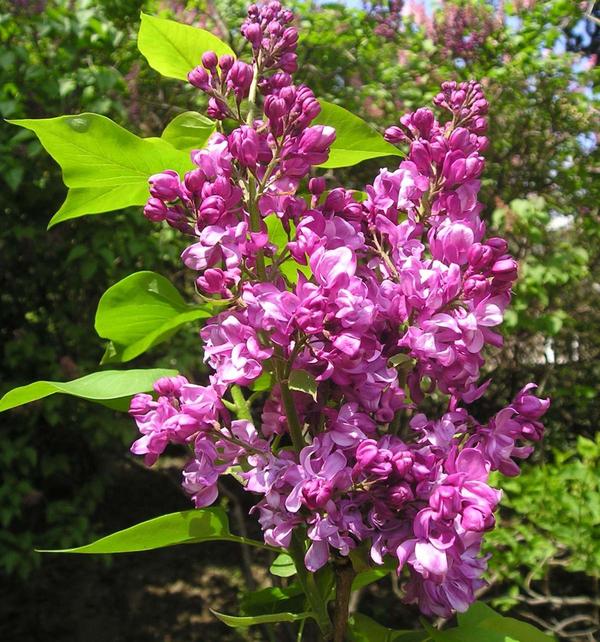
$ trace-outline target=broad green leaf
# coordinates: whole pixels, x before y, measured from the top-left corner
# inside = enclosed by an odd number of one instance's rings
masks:
[[[269,569],[270,573],[278,577],[290,577],[296,574],[296,568],[293,559],[287,553],[281,553],[276,558],[271,565]]]
[[[352,590],[357,590],[363,587],[378,581],[390,574],[390,570],[383,567],[381,568],[376,568],[356,574],[352,584]]]
[[[471,627],[459,627],[441,631],[431,628],[430,633],[431,640],[434,642],[481,642],[485,639],[485,642],[522,642],[517,639],[500,632],[483,628],[478,626]]]
[[[490,617],[482,621],[477,625],[482,631],[505,635],[504,641],[507,642],[514,639],[517,642],[554,642],[554,637],[547,635],[543,633],[535,627],[525,622],[520,621],[513,618],[503,617],[496,613],[494,617]],[[462,630],[461,626],[458,630]]]
[[[95,328],[100,337],[109,339],[112,343],[103,359],[103,363],[124,362],[130,360],[173,335],[182,326],[195,320],[211,316],[212,310],[205,306],[195,307],[187,305],[177,290],[167,279],[156,273],[149,271],[142,271],[130,275],[107,290],[100,299],[95,317]]]
[[[175,147],[176,149],[189,151],[203,148],[210,136],[216,129],[215,122],[197,112],[189,111],[178,115],[169,123],[163,132],[161,137]]]
[[[145,203],[149,195],[147,181],[138,185],[124,185],[106,188],[102,187],[81,187],[68,189],[65,201],[51,219],[48,226],[50,228],[59,223],[68,220],[88,215],[98,214],[117,210],[132,206],[141,205]]]
[[[155,17],[141,13],[141,24],[138,36],[138,48],[147,60],[150,66],[164,76],[182,80],[186,80],[189,72],[201,63],[201,57],[204,52],[212,50],[219,56],[225,54],[236,56],[230,47],[208,31],[173,21]]]
[[[94,373],[72,381],[66,382],[40,381],[16,388],[6,393],[0,400],[0,412],[59,393],[67,394],[92,401],[104,403],[124,400],[135,394],[152,390],[152,385],[157,379],[167,376],[174,376],[178,374],[176,370],[160,369],[138,369],[125,371],[105,371]]]
[[[191,510],[168,514],[146,521],[104,537],[90,544],[76,548],[57,550],[42,550],[38,552],[89,554],[106,554],[138,552],[182,544],[190,544],[208,541],[231,541],[259,547],[266,547],[259,542],[234,535],[230,531],[226,512],[219,506],[205,509]]]
[[[399,631],[390,629],[381,625],[367,616],[356,612],[349,617],[348,626],[348,634],[350,642],[425,642],[431,639],[426,631]]]
[[[351,166],[368,159],[389,156],[405,156],[398,148],[388,142],[365,121],[340,106],[319,99],[322,111],[312,124],[328,125],[336,128],[336,139],[331,147],[329,159],[319,167],[334,168]]]
[[[484,640],[491,642],[553,642],[554,638],[546,635],[531,625],[514,619],[504,617],[484,605],[475,606],[474,612],[459,617],[459,627],[439,631],[431,627],[427,627],[434,642],[480,642]]]
[[[293,370],[289,377],[289,388],[292,390],[303,392],[310,395],[316,402],[317,398],[317,383],[313,375],[303,370]]]
[[[54,118],[13,120],[8,122],[30,130],[35,133],[46,150],[61,167],[65,184],[73,191],[50,222],[49,227],[66,220],[89,214],[115,210],[130,206],[143,204],[148,196],[148,177],[169,168],[183,174],[193,166],[188,151],[178,150],[165,140],[158,138],[139,138],[105,117],[97,114],[85,113],[75,116],[62,116]]]
[[[491,617],[503,617],[486,604],[482,602],[474,602],[465,613],[457,613],[458,626],[474,626]]]
[[[457,617],[458,621],[458,628],[443,632],[455,636],[455,632],[466,636],[471,635],[470,630],[479,631],[474,634],[486,637],[497,636],[505,642],[512,640],[516,642],[551,642],[554,638],[546,635],[530,624],[503,616],[482,602],[474,602],[466,613],[459,613]],[[455,640],[454,636],[448,639]]]
[[[306,619],[313,616],[310,612],[298,613],[293,613],[283,612],[279,613],[255,616],[234,616],[223,614],[211,609],[211,612],[220,620],[232,628],[244,628],[258,624],[264,624],[280,622],[292,622]]]
[[[264,615],[285,612],[302,612],[304,605],[304,594],[302,588],[297,584],[293,584],[286,588],[274,587],[270,587],[256,591],[244,593],[240,603],[240,609],[243,616],[251,616]]]

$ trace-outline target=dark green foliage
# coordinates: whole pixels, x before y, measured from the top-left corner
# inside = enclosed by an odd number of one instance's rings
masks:
[[[0,300],[1,392],[37,379],[69,380],[97,369],[103,352],[102,342],[90,335],[98,299],[109,286],[136,269],[176,265],[179,248],[171,232],[153,232],[137,209],[107,217],[97,217],[90,228],[68,222],[47,233],[44,229],[66,195],[59,170],[32,135],[2,122],[0,126],[0,171],[5,183],[0,191],[0,209],[3,221],[0,237],[0,268],[4,279]],[[26,575],[41,559],[33,553],[33,545],[70,546],[88,540],[93,529],[91,518],[110,474],[110,463],[124,454],[134,434],[127,420],[102,407],[91,408],[73,398],[53,398],[46,402],[3,415],[0,449],[1,490],[0,507],[0,570]],[[0,112],[4,118],[47,117],[89,110],[109,115],[124,124],[132,117],[126,76],[136,58],[134,36],[136,23],[128,23],[125,31],[115,26],[96,4],[80,2],[71,11],[71,2],[49,2],[45,12],[0,13]],[[201,355],[190,353],[189,365],[198,364]],[[194,341],[192,328],[180,342]]]

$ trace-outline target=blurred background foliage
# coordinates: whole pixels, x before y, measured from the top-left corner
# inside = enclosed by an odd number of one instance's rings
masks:
[[[495,382],[478,409],[483,419],[533,378],[553,400],[544,449],[518,479],[502,482],[506,492],[500,528],[490,539],[491,562],[489,595],[497,606],[513,609],[566,639],[593,640],[599,625],[600,523],[600,383],[600,155],[597,138],[600,25],[583,17],[588,3],[571,0],[442,0],[380,0],[361,5],[294,0],[291,5],[300,17],[299,80],[310,85],[318,96],[347,107],[380,129],[396,121],[403,112],[428,104],[443,80],[477,79],[484,84],[490,103],[490,143],[481,197],[490,233],[508,237],[521,266],[521,278],[505,324],[506,348],[488,360]],[[66,193],[58,169],[29,132],[0,123],[0,213],[0,266],[4,280],[0,296],[1,391],[38,379],[70,379],[97,369],[104,348],[92,330],[97,300],[110,285],[135,270],[155,269],[191,292],[178,258],[182,242],[169,231],[147,224],[138,209],[64,223],[46,233],[45,227]],[[243,48],[238,28],[246,8],[242,0],[0,0],[0,114],[3,118],[46,117],[90,111],[104,114],[140,135],[157,135],[173,116],[202,102],[190,86],[161,78],[145,64],[135,45],[140,9],[211,30],[241,53]],[[3,437],[0,443],[0,572],[12,588],[39,577],[49,563],[31,551],[36,544],[51,548],[80,544],[107,529],[102,506],[121,499],[114,480],[143,479],[126,453],[134,434],[131,422],[113,412],[66,398],[54,398],[1,416]],[[136,360],[135,365],[172,365],[198,380],[205,376],[194,326],[170,343]],[[339,181],[359,187],[378,171],[379,160],[335,173]],[[379,620],[396,624],[389,600],[378,600],[373,609]],[[157,505],[148,500],[147,517],[174,510],[180,505]]]

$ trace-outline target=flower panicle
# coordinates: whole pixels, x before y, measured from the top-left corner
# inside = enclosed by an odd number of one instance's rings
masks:
[[[385,134],[387,141],[407,147],[407,157],[395,168],[384,168],[365,189],[366,199],[359,201],[354,190],[327,186],[326,178],[313,176],[315,167],[326,161],[336,137],[333,127],[312,124],[321,107],[309,87],[293,84],[297,37],[292,14],[275,1],[250,8],[241,32],[251,45],[252,65],[207,52],[188,80],[209,96],[209,113],[215,119],[232,118],[238,126],[212,134],[205,148],[191,153],[195,168],[182,177],[170,169],[151,177],[145,216],[152,221],[164,221],[193,239],[182,255],[184,265],[195,272],[198,291],[225,306],[201,330],[205,358],[213,373],[207,386],[195,386],[182,376],[158,380],[154,395],[136,395],[130,411],[142,435],[131,448],[151,466],[170,443],[188,445],[192,458],[183,472],[183,485],[199,508],[217,500],[217,480],[233,468],[247,491],[258,496],[254,509],[269,545],[289,547],[294,529],[305,527],[310,543],[304,563],[313,572],[325,565],[334,551],[343,556],[367,541],[374,566],[392,556],[406,579],[406,600],[417,603],[424,614],[443,616],[466,609],[481,586],[487,559],[480,554],[483,535],[492,528],[501,493],[488,484],[492,470],[513,476],[544,434],[541,419],[550,401],[536,397],[533,383],[520,390],[512,403],[483,424],[470,414],[467,407],[484,394],[490,381],[480,382],[484,351],[502,346],[499,330],[519,269],[504,239],[487,236],[478,196],[485,160],[488,103],[478,82],[444,82],[432,105],[402,116]],[[260,408],[252,406],[235,418],[235,402],[226,400],[234,386],[251,387],[262,376],[272,381]],[[426,417],[421,406],[432,394],[447,400],[447,411],[439,418]],[[269,237],[269,221],[275,221],[287,239]],[[295,373],[312,385],[289,387]],[[253,82],[259,93],[250,97]]]

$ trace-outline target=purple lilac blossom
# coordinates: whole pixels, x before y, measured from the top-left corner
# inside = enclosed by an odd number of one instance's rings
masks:
[[[310,542],[304,563],[315,572],[335,553],[345,555],[365,542],[374,566],[392,558],[405,581],[406,600],[417,604],[423,613],[444,617],[467,608],[482,585],[487,560],[480,552],[484,534],[492,528],[501,492],[488,485],[491,470],[514,476],[543,434],[542,418],[550,402],[534,395],[535,384],[526,385],[510,404],[484,423],[471,416],[467,406],[486,392],[489,381],[480,381],[485,351],[502,346],[499,331],[518,271],[503,239],[487,237],[478,196],[484,164],[488,104],[478,83],[445,82],[433,102],[437,112],[423,106],[386,130],[387,141],[407,147],[407,158],[397,167],[384,168],[365,189],[367,199],[359,203],[353,191],[338,187],[327,191],[325,178],[309,176],[327,158],[336,133],[332,127],[311,124],[321,108],[309,88],[292,84],[297,33],[290,25],[292,17],[277,1],[251,8],[242,32],[252,45],[253,65],[207,53],[189,81],[210,95],[211,116],[233,118],[239,126],[228,134],[214,133],[203,150],[191,152],[195,168],[183,177],[169,169],[150,178],[150,198],[144,212],[151,221],[165,221],[192,239],[182,255],[184,265],[195,272],[199,292],[214,299],[221,311],[201,329],[205,359],[213,371],[208,386],[195,386],[182,376],[156,381],[155,395],[135,395],[130,410],[141,434],[131,449],[152,466],[170,442],[189,447],[191,458],[183,473],[183,485],[198,508],[217,501],[219,477],[232,472],[257,499],[254,509],[269,546],[289,547],[294,528],[304,527]],[[273,382],[252,414],[256,423],[232,416],[226,399],[232,386],[251,386],[264,375]],[[283,389],[292,371],[301,371],[316,384],[314,396],[295,390],[290,396],[305,445],[294,452]],[[257,71],[260,110],[246,121],[239,112],[249,87],[248,69]],[[276,246],[270,241],[265,218],[277,216],[289,240]],[[427,417],[422,403],[434,393],[447,402],[441,417]],[[286,262],[295,268],[296,280],[280,268]],[[309,178],[307,199],[299,191]]]

